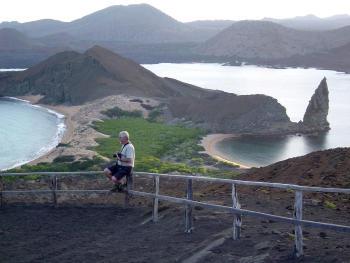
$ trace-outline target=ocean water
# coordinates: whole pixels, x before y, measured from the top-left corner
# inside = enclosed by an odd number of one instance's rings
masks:
[[[254,94],[266,94],[274,97],[286,108],[288,116],[294,121],[302,120],[305,110],[312,95],[323,77],[327,78],[330,100],[330,108],[328,117],[331,127],[329,132],[316,136],[293,136],[269,138],[251,138],[229,139],[217,144],[217,149],[221,151],[224,157],[239,162],[248,166],[263,166],[292,157],[303,155],[313,151],[338,147],[350,147],[350,75],[339,72],[327,70],[295,68],[277,69],[254,66],[225,66],[214,63],[191,63],[185,64],[162,63],[142,65],[159,76],[173,78],[205,88],[225,91],[241,95]]]
[[[0,170],[5,170],[28,162],[46,153],[56,146],[61,140],[65,130],[64,116],[48,109],[33,105],[25,101],[12,98],[0,98]]]

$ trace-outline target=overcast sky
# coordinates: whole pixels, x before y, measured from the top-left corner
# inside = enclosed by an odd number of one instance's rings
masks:
[[[253,19],[260,19],[264,17],[283,18],[313,14],[322,17],[331,16],[337,14],[350,14],[350,0],[145,0],[141,1],[133,0],[0,0],[0,21],[18,21],[23,22],[36,20],[46,18],[50,18],[65,21],[70,21],[112,5],[143,3],[147,3],[161,10],[176,19],[183,22],[208,19],[228,19],[232,20]]]

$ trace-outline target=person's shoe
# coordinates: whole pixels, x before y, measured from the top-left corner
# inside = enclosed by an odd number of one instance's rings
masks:
[[[113,188],[109,191],[112,192],[120,192],[120,188],[121,190],[120,185],[121,184],[114,184]]]
[[[118,188],[120,188],[119,192],[123,192],[126,191],[127,187],[127,183],[123,183],[125,184],[120,184],[120,187]]]

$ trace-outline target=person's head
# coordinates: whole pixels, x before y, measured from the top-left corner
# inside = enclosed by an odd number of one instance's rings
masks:
[[[121,131],[119,134],[119,140],[121,144],[126,144],[129,140],[129,133],[126,131]]]

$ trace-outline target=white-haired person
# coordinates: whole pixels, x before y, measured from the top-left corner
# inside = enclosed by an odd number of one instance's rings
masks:
[[[106,175],[114,184],[113,188],[111,189],[112,193],[117,191],[120,192],[126,187],[126,183],[125,176],[131,176],[134,165],[135,159],[135,149],[133,145],[129,139],[129,133],[126,131],[121,131],[119,134],[119,141],[122,146],[120,151],[114,154],[113,157],[117,158],[116,164],[108,167],[103,170]]]

